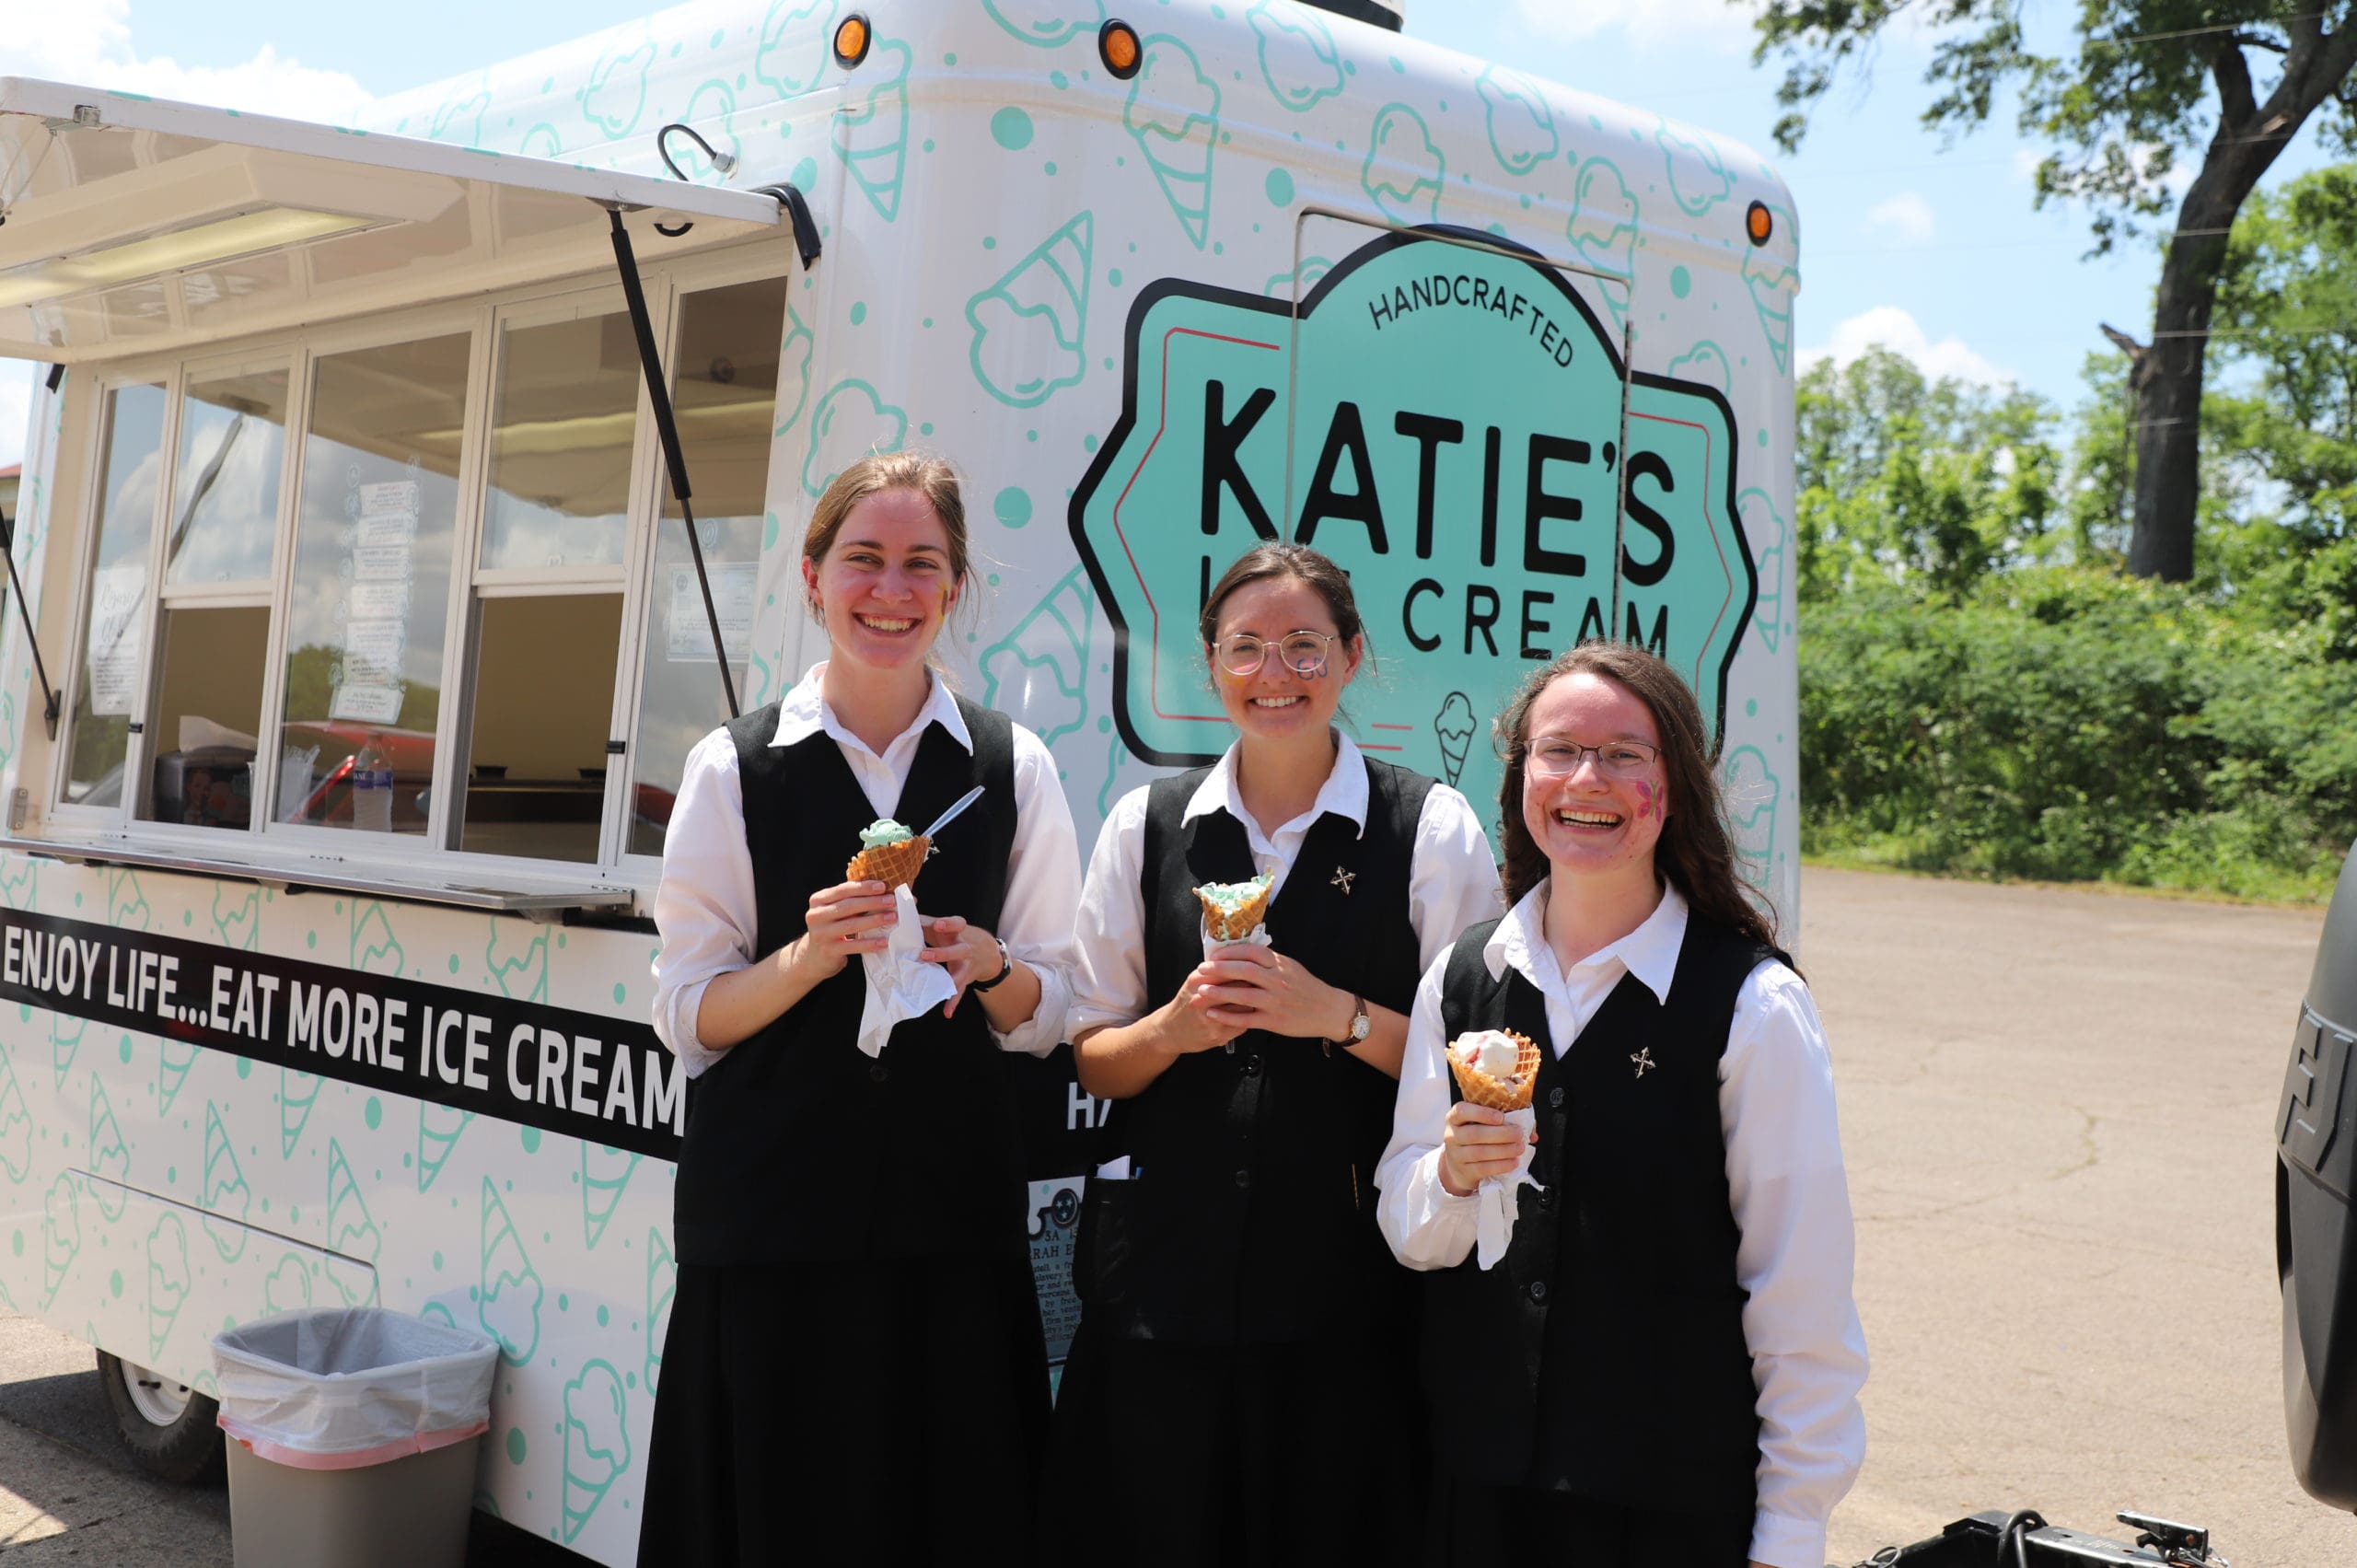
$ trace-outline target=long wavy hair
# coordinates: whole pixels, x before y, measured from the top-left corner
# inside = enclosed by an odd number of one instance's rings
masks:
[[[1635,645],[1592,640],[1576,645],[1526,679],[1494,726],[1494,736],[1504,765],[1500,795],[1504,894],[1512,905],[1549,876],[1549,863],[1524,820],[1523,805],[1530,712],[1541,693],[1558,679],[1585,672],[1612,681],[1642,701],[1652,714],[1659,738],[1670,811],[1654,852],[1656,872],[1683,896],[1694,913],[1762,944],[1779,946],[1773,913],[1750,895],[1737,866],[1715,771],[1716,748],[1708,740],[1697,698],[1676,670],[1661,658]]]

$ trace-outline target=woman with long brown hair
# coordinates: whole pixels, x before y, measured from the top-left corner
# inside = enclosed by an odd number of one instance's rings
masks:
[[[1422,1366],[1435,1422],[1434,1562],[1611,1564],[1676,1562],[1685,1568],[1818,1568],[1828,1515],[1853,1481],[1863,1450],[1864,1340],[1851,1295],[1852,1235],[1825,1037],[1805,985],[1777,946],[1772,918],[1742,887],[1697,702],[1669,665],[1636,646],[1593,642],[1570,650],[1528,680],[1499,720],[1507,915],[1471,928],[1425,974],[1414,1005],[1393,1137],[1378,1178],[1382,1228],[1402,1262],[1429,1272]],[[1508,1079],[1529,1109],[1510,1112],[1460,1098],[1459,1074],[1482,1045],[1537,1041],[1537,1073]]]
[[[831,482],[811,514],[801,566],[807,608],[828,633],[830,654],[784,697],[711,733],[687,758],[656,900],[656,1028],[694,1080],[674,1194],[678,1276],[654,1421],[639,1560],[646,1565],[765,1563],[807,1555],[824,1520],[861,1533],[863,1561],[1024,1560],[1047,1418],[1048,1372],[1030,1268],[1013,1087],[1002,1053],[1053,1049],[1069,997],[1070,912],[1079,889],[1075,834],[1052,757],[1039,738],[1001,714],[956,696],[930,666],[935,641],[970,584],[964,511],[955,473],[938,458],[902,452],[862,459]],[[912,885],[923,944],[902,958],[947,970],[932,987],[948,998],[901,1020],[868,1012],[864,956],[887,952],[908,898],[846,865],[869,844],[904,843],[972,789],[978,797],[935,837]]]

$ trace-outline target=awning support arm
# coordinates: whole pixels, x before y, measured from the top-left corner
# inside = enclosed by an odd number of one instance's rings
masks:
[[[700,539],[690,502],[691,490],[667,379],[664,376],[631,239],[618,209],[609,207],[611,240],[673,494],[680,505],[730,718],[739,717],[738,704]]]
[[[0,553],[6,556],[11,591],[22,620],[44,699],[44,721],[48,738],[52,740],[56,738],[61,700],[49,681],[14,557],[14,519],[0,512]]]

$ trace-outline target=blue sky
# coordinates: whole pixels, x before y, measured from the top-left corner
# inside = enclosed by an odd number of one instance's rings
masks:
[[[2144,335],[2157,261],[2145,246],[2089,261],[2086,215],[2065,206],[2033,211],[2031,170],[2046,148],[2013,134],[2013,105],[2003,105],[1990,128],[1950,145],[1919,126],[1929,39],[1901,29],[1880,48],[1871,79],[1849,77],[1821,105],[1803,153],[1776,160],[1794,191],[1805,232],[1798,337],[1805,351],[1846,358],[1880,341],[1935,373],[2023,385],[2061,404],[2077,401],[2082,359],[2101,343],[2098,321]],[[396,7],[331,5],[315,0],[24,0],[0,45],[0,73],[41,75],[319,119],[343,119],[355,105],[659,10],[644,0],[404,0]],[[1750,65],[1747,7],[1724,0],[1406,0],[1410,34],[1687,121],[1770,152],[1777,71]],[[0,465],[21,453],[28,377],[0,366]],[[2311,128],[2279,164],[2274,180],[2325,160]],[[2072,9],[2052,1],[2030,13],[2054,38]]]

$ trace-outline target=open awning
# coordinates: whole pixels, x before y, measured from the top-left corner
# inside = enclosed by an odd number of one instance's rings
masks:
[[[215,340],[430,303],[612,265],[610,212],[621,212],[642,255],[655,260],[780,227],[779,199],[769,193],[735,191],[25,78],[0,77],[0,356],[75,365],[183,349]],[[653,230],[691,220],[691,231],[676,238]]]

